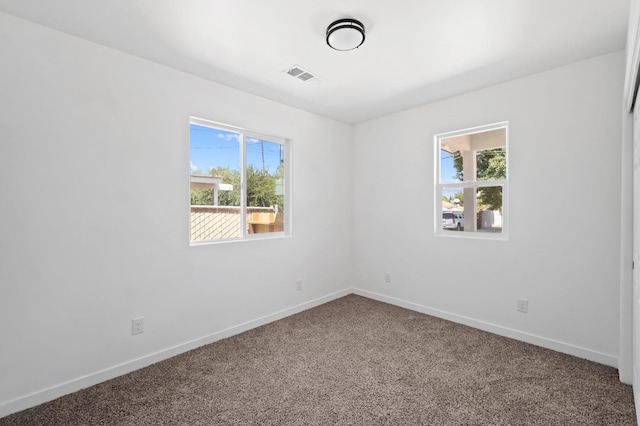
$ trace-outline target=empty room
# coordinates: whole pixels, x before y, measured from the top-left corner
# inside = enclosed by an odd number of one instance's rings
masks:
[[[398,0],[330,0],[319,2],[284,0],[116,0],[0,0],[0,425],[227,425],[636,424],[640,389],[640,282],[633,263],[640,260],[640,121],[635,110],[640,64],[640,0]]]

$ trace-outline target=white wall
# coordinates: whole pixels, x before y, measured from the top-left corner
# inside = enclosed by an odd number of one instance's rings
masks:
[[[354,136],[354,224],[355,284],[363,294],[611,365],[616,365],[619,352],[620,208],[621,103],[624,75],[624,52],[617,52],[389,116],[354,126]],[[508,242],[434,236],[434,211],[433,134],[509,120],[510,234]],[[516,312],[516,299],[529,299],[529,314]],[[392,284],[384,283],[384,272],[392,273]]]
[[[134,369],[170,355],[346,293],[351,283],[351,127],[346,125],[238,91],[5,15],[0,13],[0,342],[0,416]],[[189,247],[189,115],[205,118],[291,139],[293,176],[293,234],[291,238],[194,247]],[[145,317],[145,334],[131,337],[131,318]],[[295,291],[295,280],[303,279],[304,291]]]

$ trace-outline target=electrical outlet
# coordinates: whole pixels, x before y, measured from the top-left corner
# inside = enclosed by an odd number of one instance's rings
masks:
[[[524,313],[528,313],[528,300],[524,299],[518,299],[517,306],[517,311]]]
[[[144,318],[138,318],[132,320],[132,335],[140,334],[144,332]]]
[[[387,272],[385,272],[385,282],[387,283],[391,283],[391,273]]]
[[[297,280],[296,283],[296,289],[297,291],[301,291],[302,289],[302,280]]]

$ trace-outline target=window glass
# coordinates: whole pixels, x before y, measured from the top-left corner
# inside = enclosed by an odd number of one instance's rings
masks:
[[[450,152],[446,150],[449,147],[442,147],[440,150],[441,165],[440,170],[440,182],[444,183],[449,182],[462,181],[462,169],[463,171],[462,162],[462,158],[459,151],[453,150]]]
[[[285,233],[285,141],[280,139],[254,135],[248,136],[244,131],[193,118],[190,125],[190,242],[200,242],[241,239],[267,233]]]
[[[437,157],[436,166],[436,234],[445,235],[452,235],[449,231],[465,232],[458,236],[476,236],[480,234],[491,234],[489,238],[506,238],[506,189],[508,184],[507,177],[507,134],[508,126],[506,122],[464,130],[435,135]]]
[[[476,193],[477,219],[477,232],[502,233],[502,228],[503,206],[502,202],[503,186],[488,186],[479,188]]]
[[[247,165],[246,170],[247,192],[246,205],[249,228],[249,233],[260,233],[279,232],[283,231],[284,185],[284,145],[260,139],[247,138],[246,149]]]
[[[487,150],[481,150],[476,153],[476,172],[478,180],[495,180],[506,179],[506,149],[503,147]]]

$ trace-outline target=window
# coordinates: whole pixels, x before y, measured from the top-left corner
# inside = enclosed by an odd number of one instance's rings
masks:
[[[507,235],[508,155],[508,123],[504,122],[475,128],[435,135],[436,157],[436,171],[435,230],[437,235],[493,238],[506,239]]]
[[[284,139],[260,134],[200,119],[192,118],[190,122],[190,240],[192,244],[207,242],[260,238],[285,235],[288,228],[287,208],[289,204],[286,194],[288,176],[287,167],[287,143]]]

